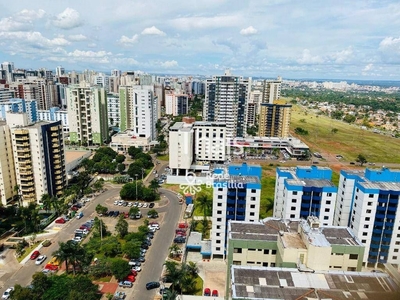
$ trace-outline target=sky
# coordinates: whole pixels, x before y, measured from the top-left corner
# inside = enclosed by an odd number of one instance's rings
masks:
[[[34,69],[41,68],[54,69],[58,66],[77,71],[88,69],[109,73],[113,69],[142,71],[146,73],[219,75],[229,68],[234,75],[273,78],[281,76],[285,79],[313,78],[332,79],[400,80],[400,0],[185,0],[62,0],[15,0],[0,2],[0,62],[13,61],[16,68]]]

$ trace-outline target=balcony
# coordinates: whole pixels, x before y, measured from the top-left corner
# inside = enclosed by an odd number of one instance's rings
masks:
[[[51,137],[56,137],[59,135],[57,134],[59,133],[55,132],[51,134]]]
[[[58,145],[58,139],[57,138],[53,138],[51,141],[54,143],[57,143]]]
[[[21,181],[23,180],[24,181],[33,181],[33,177],[32,176],[29,176],[25,177],[20,177]]]
[[[36,190],[33,188],[26,188],[22,186],[21,189],[22,192],[25,193],[33,192]]]
[[[59,130],[59,127],[58,126],[54,126],[50,128],[50,131],[54,131],[52,132],[57,131]]]
[[[61,161],[59,159],[55,159],[57,160],[54,160],[54,164],[60,164]]]
[[[60,180],[62,179],[62,176],[59,175],[55,177],[55,179]]]
[[[61,180],[57,180],[56,183],[58,185],[62,184],[63,182]]]
[[[56,170],[55,173],[57,175],[61,174],[62,172],[60,170]]]
[[[20,170],[20,174],[23,175],[33,175],[33,172],[29,170]]]
[[[17,153],[29,153],[30,151],[30,149],[28,148],[17,148]]]
[[[59,159],[60,157],[60,155],[58,154],[56,154],[52,157],[55,159]]]

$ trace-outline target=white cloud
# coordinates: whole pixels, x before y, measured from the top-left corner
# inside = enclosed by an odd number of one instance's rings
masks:
[[[300,64],[320,64],[324,62],[323,58],[322,58],[319,56],[313,56],[310,51],[311,50],[305,49],[304,48],[302,55],[303,56],[296,61]]]
[[[74,41],[78,42],[87,40],[87,37],[85,35],[81,34],[78,34],[74,35],[69,35],[68,38],[70,41]]]
[[[176,27],[177,29],[184,30],[199,29],[218,28],[233,27],[237,25],[240,20],[240,17],[236,15],[218,15],[220,16],[206,17],[200,17],[196,16],[192,17],[185,17],[173,19],[171,22],[172,26]]]
[[[86,51],[76,50],[72,52],[67,53],[69,54],[67,55],[73,57],[88,58],[100,58],[105,57],[112,54],[111,52],[101,51]]]
[[[97,46],[97,44],[95,43],[89,43],[87,46],[87,47],[92,48],[98,47]]]
[[[367,65],[363,68],[364,73],[365,72],[369,71],[373,68],[373,64],[371,63]]]
[[[248,26],[250,27],[245,28],[240,31],[240,34],[246,36],[255,35],[257,33],[257,29],[256,29],[252,26]]]
[[[49,39],[45,37],[39,32],[24,32],[20,31],[18,32],[0,32],[0,38],[5,40],[9,40],[22,45],[22,44],[34,47],[45,48],[50,48],[56,46],[65,46],[71,43],[63,37],[57,37],[53,39]]]
[[[26,22],[32,21],[38,19],[40,19],[44,17],[46,13],[43,9],[40,9],[36,11],[34,10],[30,10],[24,9],[16,14],[16,16],[18,19],[19,20],[28,21]]]
[[[353,54],[353,50],[352,47],[350,47],[346,49],[335,53],[335,54],[332,55],[332,57],[335,62],[340,64],[348,62],[352,58]]]
[[[56,16],[55,20],[53,20],[53,25],[59,28],[64,29],[70,29],[78,27],[82,25],[83,21],[81,20],[79,12],[71,8],[66,8],[65,10]]]
[[[165,33],[154,26],[146,28],[140,33],[143,35],[156,35],[163,36],[167,35]]]
[[[379,45],[379,51],[380,51],[382,55],[382,59],[387,62],[390,62],[395,63],[400,62],[400,37],[398,38],[391,37],[387,37],[381,41]]]
[[[32,28],[32,24],[18,21],[11,17],[7,18],[4,18],[0,20],[0,26],[1,30],[6,32],[23,31],[27,31],[31,29]]]
[[[177,67],[178,66],[178,62],[174,60],[170,60],[170,61],[161,62],[161,66],[165,68]]]
[[[130,38],[124,35],[118,40],[118,42],[125,45],[134,44],[136,42],[137,42],[139,36],[136,34],[131,37],[133,38]]]

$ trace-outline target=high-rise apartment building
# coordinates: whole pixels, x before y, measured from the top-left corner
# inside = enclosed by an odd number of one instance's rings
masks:
[[[211,248],[212,258],[225,258],[227,254],[227,237],[228,221],[232,220],[254,222],[259,220],[260,201],[261,191],[261,176],[262,170],[260,166],[244,164],[240,165],[229,165],[227,170],[222,170],[218,169],[214,170],[213,191],[212,221],[211,240]]]
[[[165,90],[165,114],[175,116],[188,114],[188,95],[186,94],[182,94],[173,90]]]
[[[119,94],[113,93],[108,93],[107,96],[108,116],[109,126],[118,127],[120,126],[120,103]]]
[[[0,101],[0,120],[6,120],[6,113],[8,112],[23,113],[27,113],[28,117],[28,122],[29,124],[33,123],[37,121],[37,105],[36,100],[28,100],[13,98],[8,101]]]
[[[247,123],[247,106],[251,85],[251,79],[245,79],[242,77],[232,75],[230,71],[226,71],[224,75],[220,76],[214,76],[206,81],[206,86],[205,99],[203,111],[203,119],[206,121],[225,123],[227,127],[227,137],[232,138],[237,137],[242,137],[246,135]]]
[[[308,166],[300,166],[296,168],[287,168],[280,167],[276,169],[276,174],[275,195],[273,216],[278,218],[287,219],[297,219],[301,218],[305,219],[310,216],[314,216],[319,218],[324,226],[329,226],[333,224],[334,213],[337,193],[337,187],[331,182],[332,170],[326,167]]]
[[[169,166],[173,175],[186,175],[191,168],[193,161],[194,156],[193,152],[194,144],[193,134],[194,135],[193,123],[177,122],[169,128],[169,140],[171,141],[169,144]]]
[[[8,201],[15,195],[14,187],[16,186],[16,181],[13,156],[13,151],[11,135],[10,129],[5,121],[0,121],[0,200],[2,205],[6,206]]]
[[[86,144],[90,146],[95,145],[102,145],[107,142],[109,138],[107,105],[107,95],[105,89],[97,86],[91,87],[87,84],[83,83],[80,85],[71,85],[66,89],[68,106],[68,114],[70,130],[70,142]]]
[[[400,170],[391,170],[384,167],[381,169],[366,169],[365,172],[353,170],[342,170],[340,174],[334,224],[342,226],[349,226],[355,233],[361,241],[366,247],[363,261],[366,263],[375,264],[381,263],[398,264],[400,263],[400,181]]]
[[[227,144],[226,133],[226,125],[222,123],[199,121],[200,122],[195,122],[193,127],[194,131],[194,161],[197,163],[202,162],[211,163],[209,162],[218,163],[224,163],[226,159]]]
[[[49,121],[47,122],[54,121],[61,121],[62,127],[63,125],[63,130],[64,134],[68,134],[69,132],[69,128],[68,113],[66,110],[62,110],[58,107],[53,107],[48,110],[40,110],[37,112],[38,120],[41,121]]]
[[[66,177],[63,136],[63,129],[60,121],[48,123],[49,122],[39,122],[29,125],[27,115],[23,113],[7,113],[7,123],[10,129],[11,135],[12,151],[13,165],[15,176],[15,180],[22,203],[25,206],[32,202],[40,203],[43,194],[48,194],[51,196],[61,196],[64,188],[66,187]]]
[[[291,112],[291,105],[285,104],[275,104],[263,103],[260,105],[259,122],[259,137],[278,137],[285,138],[289,136],[289,131]]]
[[[262,84],[262,103],[267,103],[272,104],[277,100],[280,98],[281,89],[282,79],[279,75],[276,80],[264,80]]]
[[[154,96],[153,87],[148,85],[146,86],[137,85],[133,86],[120,86],[119,96],[120,102],[120,130],[124,131],[128,129],[138,137],[149,137],[153,142],[157,137],[156,129],[157,117],[158,99]]]
[[[12,62],[5,62],[1,64],[1,70],[3,70],[5,74],[5,78],[7,82],[7,83],[11,83],[15,80],[13,79],[14,67],[14,63]]]

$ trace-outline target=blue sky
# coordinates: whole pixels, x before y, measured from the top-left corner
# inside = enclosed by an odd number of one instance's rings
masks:
[[[201,74],[206,75],[221,74],[229,67],[235,75],[293,78],[318,78],[400,80],[400,1],[374,0],[209,0],[95,0],[68,1],[52,0],[14,0],[0,3],[0,61],[13,61],[18,68],[36,68],[43,67],[53,69],[60,64],[68,70],[91,69],[108,72],[112,69],[137,70],[152,73],[187,74]]]

